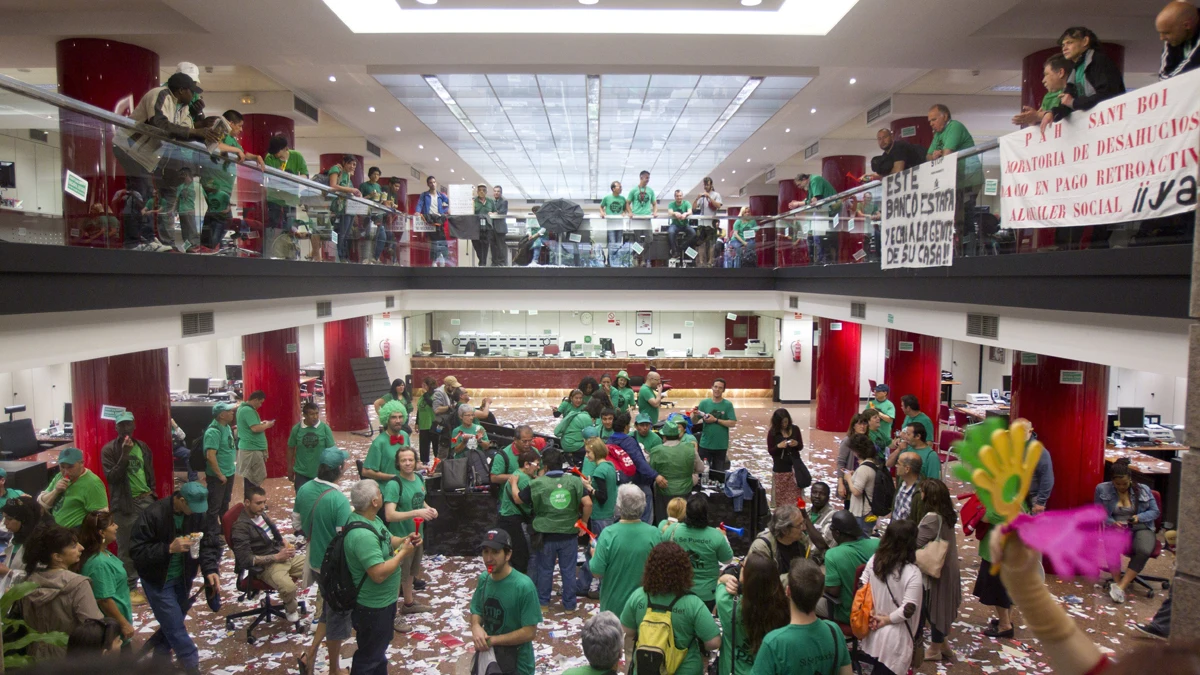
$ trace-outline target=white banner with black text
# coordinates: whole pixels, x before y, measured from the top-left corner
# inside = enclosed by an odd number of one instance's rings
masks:
[[[883,215],[881,221],[881,255],[882,269],[952,266],[955,231],[954,224],[957,178],[957,152],[883,178]]]

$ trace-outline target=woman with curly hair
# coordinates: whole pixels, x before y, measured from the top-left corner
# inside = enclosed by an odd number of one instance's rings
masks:
[[[44,515],[44,511],[33,496],[23,495],[9,500],[1,509],[4,526],[13,535],[5,564],[0,562],[0,594],[6,592],[11,586],[24,580],[27,575],[25,560],[26,543],[34,532]]]
[[[28,581],[36,583],[38,587],[19,601],[22,615],[30,630],[42,633],[60,631],[69,635],[79,624],[88,619],[102,620],[104,616],[98,607],[92,592],[90,579],[71,571],[79,562],[83,550],[72,530],[53,524],[47,524],[37,528],[26,544],[25,561],[29,572]],[[66,653],[65,647],[42,642],[33,642],[28,649],[28,655],[36,661],[63,657]]]
[[[668,541],[655,546],[647,557],[641,587],[632,593],[621,614],[621,621],[627,635],[636,641],[638,629],[650,605],[662,610],[670,610],[674,636],[674,645],[681,647],[688,644],[686,657],[676,671],[676,675],[701,675],[705,669],[701,648],[707,651],[717,649],[721,643],[720,631],[707,607],[696,595],[690,593],[693,581],[693,572],[688,554],[678,544]]]
[[[720,652],[718,674],[723,675],[750,675],[755,657],[766,634],[790,623],[790,613],[776,563],[768,557],[753,553],[747,556],[739,574],[738,592],[732,595],[724,585],[718,585],[716,592],[716,612],[725,631]]]
[[[123,563],[106,548],[116,541],[118,526],[110,512],[105,510],[96,510],[86,515],[79,531],[79,543],[83,547],[80,572],[91,580],[92,592],[101,611],[119,624],[121,636],[127,645],[135,632],[132,622],[131,599]]]

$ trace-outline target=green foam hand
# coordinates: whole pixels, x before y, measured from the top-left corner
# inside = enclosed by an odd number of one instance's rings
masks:
[[[980,499],[988,510],[1001,516],[1008,523],[1022,512],[1022,506],[1029,489],[1043,446],[1039,441],[1029,441],[1030,428],[1025,422],[1017,422],[1005,429],[1003,418],[993,418],[982,423],[968,427],[964,439],[955,444],[954,448],[962,462],[954,468],[955,475],[962,480],[973,484]]]

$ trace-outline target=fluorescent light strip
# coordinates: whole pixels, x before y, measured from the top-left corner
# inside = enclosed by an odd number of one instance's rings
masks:
[[[669,194],[673,189],[675,184],[697,159],[726,124],[762,83],[764,78],[751,76],[706,133],[698,144],[667,182],[667,184],[663,189],[663,194]]]
[[[586,80],[587,137],[589,156],[589,194],[594,198],[599,198],[598,189],[599,136],[600,98],[600,75],[588,75]]]
[[[522,195],[527,200],[531,198],[503,161],[461,108],[437,77],[433,75],[424,75],[423,78],[428,85],[479,145],[499,169],[503,173]]]

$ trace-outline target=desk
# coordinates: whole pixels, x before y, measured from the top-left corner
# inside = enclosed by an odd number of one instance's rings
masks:
[[[303,401],[311,402],[315,402],[315,386],[318,379],[317,377],[309,376],[310,377],[301,376],[299,379],[299,384],[301,388],[301,397]]]
[[[952,387],[963,383],[959,381],[947,380],[941,380],[941,391],[944,404],[950,407],[952,399]]]
[[[0,462],[0,467],[7,472],[6,486],[20,490],[35,497],[47,487],[50,477],[50,471],[45,461],[34,461],[28,459]],[[55,464],[55,473],[58,468]]]
[[[47,436],[38,434],[36,438],[38,442],[39,451],[54,450],[73,443],[73,435]]]
[[[1010,411],[1010,406],[1002,404],[982,405],[973,405],[961,404],[963,405],[953,406],[953,410],[964,414],[971,418],[977,422],[982,421],[986,418],[988,412],[1000,412],[1007,416]]]
[[[323,364],[315,363],[300,367],[300,371],[306,376],[321,378],[324,376],[325,369]]]

